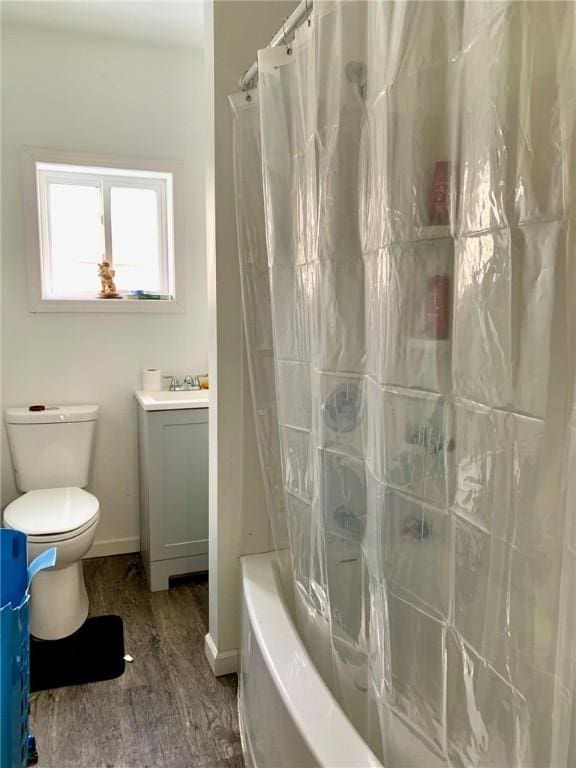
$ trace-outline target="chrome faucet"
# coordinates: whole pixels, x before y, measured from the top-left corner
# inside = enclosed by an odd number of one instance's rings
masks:
[[[161,378],[170,379],[169,391],[173,392],[182,390],[182,386],[178,380],[176,376],[170,375],[166,375]]]
[[[162,377],[170,380],[169,391],[173,392],[180,391],[188,391],[197,390],[201,389],[198,377],[189,375],[185,376],[181,384],[175,375],[167,375]]]
[[[194,377],[190,375],[186,375],[184,379],[181,388],[183,390],[199,390],[200,388],[198,377]]]

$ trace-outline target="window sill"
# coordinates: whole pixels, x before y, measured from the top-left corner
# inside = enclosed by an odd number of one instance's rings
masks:
[[[163,314],[185,313],[185,307],[176,300],[146,300],[102,299],[96,298],[92,299],[41,299],[33,302],[29,308],[30,313],[140,313]]]

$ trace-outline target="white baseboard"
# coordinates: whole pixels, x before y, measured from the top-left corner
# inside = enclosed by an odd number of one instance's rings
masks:
[[[86,555],[85,558],[91,558],[115,555],[132,553],[140,551],[140,537],[131,537],[128,538],[100,541],[96,541]]]
[[[228,674],[237,673],[239,666],[239,655],[237,649],[227,651],[219,652],[209,632],[205,637],[205,652],[211,668],[216,677]]]

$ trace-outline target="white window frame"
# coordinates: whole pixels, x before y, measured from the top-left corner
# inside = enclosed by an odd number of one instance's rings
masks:
[[[180,213],[179,196],[181,185],[181,164],[175,161],[107,156],[97,156],[25,147],[22,154],[29,305],[30,312],[64,312],[177,313],[186,311],[183,293],[179,286],[184,285],[183,230]],[[99,299],[96,295],[71,298],[52,298],[45,296],[43,286],[48,284],[50,274],[49,263],[49,247],[43,250],[42,243],[49,243],[49,218],[47,206],[47,185],[55,181],[59,183],[86,183],[102,187],[104,206],[103,217],[107,220],[105,249],[106,257],[111,262],[110,223],[110,187],[115,186],[140,186],[157,191],[158,199],[160,250],[163,261],[162,270],[166,284],[164,292],[172,296],[170,300],[150,301],[124,300],[108,301]],[[59,169],[54,174],[51,166],[74,166],[74,170]],[[98,290],[98,277],[95,273],[95,295]],[[93,170],[102,167],[102,176]]]

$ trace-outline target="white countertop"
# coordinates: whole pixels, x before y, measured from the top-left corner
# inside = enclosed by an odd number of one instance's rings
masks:
[[[180,410],[203,408],[209,408],[209,390],[201,389],[202,390],[182,391],[167,391],[151,392],[137,391],[134,393],[137,400],[144,410],[149,411]]]

